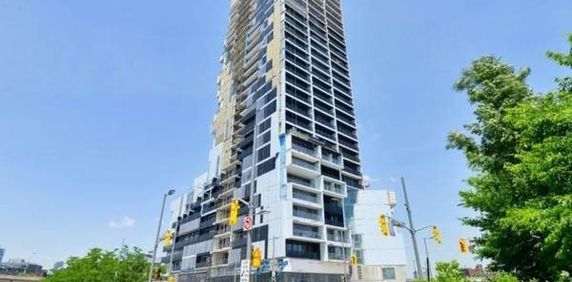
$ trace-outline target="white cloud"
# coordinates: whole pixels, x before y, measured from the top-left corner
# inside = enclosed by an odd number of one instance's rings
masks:
[[[124,216],[119,220],[112,220],[108,223],[108,227],[114,229],[118,229],[131,228],[135,226],[135,219],[132,218],[128,216]]]

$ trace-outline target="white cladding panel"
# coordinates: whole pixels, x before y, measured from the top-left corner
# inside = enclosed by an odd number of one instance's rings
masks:
[[[378,218],[381,214],[392,215],[393,211],[390,207],[390,198],[395,196],[384,190],[365,190],[358,193],[357,202],[355,208],[355,234],[361,234],[362,238],[363,257],[365,265],[405,265],[407,261],[404,248],[404,244],[402,235],[396,228],[394,236],[383,237],[380,233],[378,225]]]

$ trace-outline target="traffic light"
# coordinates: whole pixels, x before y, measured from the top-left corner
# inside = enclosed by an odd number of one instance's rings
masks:
[[[464,239],[460,239],[459,242],[459,246],[461,253],[468,253],[470,249],[469,242],[468,240]]]
[[[261,264],[262,260],[262,256],[261,252],[259,248],[255,248],[252,250],[251,259],[251,266],[254,268],[259,268]]]
[[[380,215],[378,221],[380,232],[381,232],[383,236],[389,236],[389,227],[387,219],[388,218],[384,215]]]
[[[357,263],[357,257],[354,253],[354,255],[352,255],[351,260],[352,265],[356,265]]]
[[[172,232],[169,230],[167,230],[164,235],[163,238],[163,245],[166,246],[170,246],[172,244],[173,238],[174,237]]]
[[[229,223],[232,225],[236,224],[238,220],[238,215],[240,207],[239,202],[238,200],[233,200],[231,203],[230,212]]]
[[[432,231],[433,239],[439,244],[443,243],[442,242],[442,238],[439,230],[437,226],[433,226]]]

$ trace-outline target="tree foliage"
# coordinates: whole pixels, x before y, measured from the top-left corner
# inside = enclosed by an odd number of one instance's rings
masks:
[[[476,60],[463,73],[455,88],[468,94],[469,101],[474,107],[475,122],[465,125],[466,132],[454,132],[450,134],[448,147],[463,151],[471,168],[477,173],[467,181],[471,188],[460,193],[463,205],[478,211],[480,216],[462,219],[464,223],[481,229],[482,235],[474,240],[477,246],[476,252],[481,257],[491,259],[493,269],[514,273],[523,280],[536,279],[543,281],[557,281],[562,271],[572,271],[572,78],[557,78],[558,90],[549,93],[535,94],[526,82],[530,69],[518,70],[495,57],[487,56]],[[572,48],[568,54],[549,52],[548,57],[564,67],[572,68]],[[572,35],[568,39],[572,47]]]
[[[106,251],[97,248],[91,249],[85,257],[72,257],[68,259],[66,268],[57,271],[51,276],[44,281],[51,282],[142,282],[146,281],[150,265],[145,256],[140,249],[124,247],[122,249],[113,251]]]
[[[437,271],[436,280],[438,282],[466,282],[465,278],[461,272],[459,263],[456,260],[451,262],[438,262],[436,265],[436,273]]]

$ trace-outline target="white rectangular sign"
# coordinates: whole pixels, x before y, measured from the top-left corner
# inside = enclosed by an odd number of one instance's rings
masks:
[[[243,260],[241,261],[240,276],[240,282],[251,282],[249,281],[250,275],[250,260]]]

